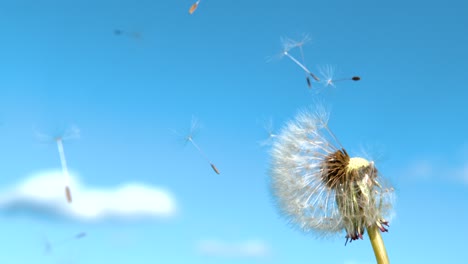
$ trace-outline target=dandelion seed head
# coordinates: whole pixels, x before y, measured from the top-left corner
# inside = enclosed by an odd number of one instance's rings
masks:
[[[340,144],[328,127],[329,112],[320,106],[315,112],[307,111],[302,111],[282,129],[273,145],[271,156],[272,160],[270,170],[272,190],[279,208],[282,213],[292,225],[298,227],[304,231],[322,237],[338,235],[345,229],[347,239],[354,240],[361,238],[366,228],[373,224],[382,225],[381,230],[386,230],[384,226],[389,223],[384,219],[391,212],[393,189],[380,176],[373,162],[360,157],[350,157],[347,152]]]
[[[372,163],[372,165],[374,164],[365,159],[360,157],[352,157],[354,158],[350,158],[349,161],[347,168],[348,172],[362,168],[364,168],[370,166]]]

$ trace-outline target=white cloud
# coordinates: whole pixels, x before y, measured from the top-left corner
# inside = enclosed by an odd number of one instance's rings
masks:
[[[433,166],[430,161],[424,160],[417,160],[419,161],[415,161],[409,166],[408,171],[408,175],[411,177],[418,179],[426,179],[430,178],[434,170]]]
[[[411,162],[400,174],[402,178],[408,181],[421,181],[419,180],[428,181],[446,181],[453,182],[462,183],[468,186],[468,161],[459,161],[453,160],[449,162],[444,162],[439,160],[431,159],[425,160],[419,160]]]
[[[458,169],[455,174],[464,184],[468,185],[468,161],[464,166]]]
[[[198,242],[197,251],[205,255],[212,256],[233,258],[237,257],[258,258],[264,258],[269,256],[270,252],[269,248],[263,241],[257,240],[250,240],[238,243],[230,243],[217,240],[203,240]]]
[[[28,178],[16,186],[0,193],[0,209],[11,211],[20,211],[45,213],[50,215],[66,217],[84,221],[105,219],[140,218],[154,218],[169,217],[174,215],[176,210],[175,201],[171,193],[166,190],[136,183],[128,183],[115,188],[92,188],[81,185],[75,176],[70,175],[71,179],[68,181],[64,178],[62,172],[54,170],[37,173]],[[65,187],[67,181],[70,187],[73,200],[71,204],[67,203],[65,195]]]

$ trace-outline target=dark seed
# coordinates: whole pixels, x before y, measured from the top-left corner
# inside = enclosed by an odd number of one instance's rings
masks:
[[[68,203],[72,203],[72,198],[70,189],[67,185],[65,189],[66,196]]]
[[[210,164],[212,168],[215,172],[216,174],[220,174],[219,170],[217,168],[214,164],[210,163]]]

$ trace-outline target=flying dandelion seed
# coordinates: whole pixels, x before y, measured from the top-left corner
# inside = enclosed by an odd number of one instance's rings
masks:
[[[265,131],[267,132],[267,136],[269,136],[264,140],[263,140],[258,143],[262,146],[266,146],[271,144],[272,142],[277,136],[273,131],[273,119],[271,118],[267,119],[269,120],[264,121],[264,122],[263,126]]]
[[[350,78],[343,78],[335,79],[331,80],[332,85],[333,84],[337,82],[344,81],[350,81],[348,80],[354,81],[358,81],[362,79],[358,76],[354,76]]]
[[[318,77],[305,67],[305,58],[303,48],[304,45],[310,41],[310,37],[306,34],[307,35],[303,35],[303,37],[300,41],[296,41],[289,38],[284,38],[282,39],[283,47],[283,51],[287,51],[290,56],[289,51],[295,48],[299,48],[300,53],[302,61],[301,65],[298,65],[306,71],[306,79],[309,86],[310,88],[311,86],[310,77],[312,77],[315,81],[319,82],[320,80]],[[294,61],[297,65],[298,60],[294,58],[293,62]]]
[[[374,229],[378,228],[382,232],[387,232],[388,222],[385,218],[390,215],[393,201],[393,189],[380,175],[373,162],[360,157],[350,157],[347,152],[341,145],[328,127],[328,112],[321,107],[314,113],[307,111],[301,112],[283,128],[273,146],[271,170],[272,189],[281,212],[294,224],[306,232],[314,233],[320,236],[328,236],[340,234],[344,229],[346,242],[361,239],[367,228],[370,237],[375,235]]]
[[[306,65],[305,60],[304,52],[303,49],[303,45],[309,41],[310,41],[310,39],[308,35],[305,35],[302,40],[295,43],[295,47],[296,46],[299,48],[303,65]],[[307,72],[306,75],[306,81],[309,88],[312,88],[312,85],[309,74]],[[313,78],[317,81],[318,81],[315,75],[312,75]]]
[[[184,137],[185,142],[189,142],[196,148],[199,153],[210,165],[212,169],[216,174],[220,174],[220,172],[218,168],[211,161],[205,154],[202,150],[194,140],[194,136],[198,131],[199,125],[198,120],[194,117],[192,117],[191,125],[190,130],[187,136]],[[173,130],[172,131],[177,134],[180,135],[177,131]]]
[[[354,76],[350,78],[335,78],[335,68],[329,65],[327,65],[320,68],[319,71],[323,78],[326,87],[327,86],[331,86],[335,87],[335,83],[343,81],[348,81],[350,80],[355,81],[359,81],[361,78],[358,76]]]
[[[189,14],[193,14],[198,7],[199,4],[201,0],[196,1],[192,6],[191,6],[189,10]]]
[[[63,246],[75,240],[79,240],[87,236],[87,233],[85,232],[81,232],[71,237],[67,238],[55,243],[50,242],[48,238],[46,237],[44,237],[44,252],[47,254],[51,253],[53,248],[55,248]]]
[[[289,38],[282,38],[283,48],[284,51],[288,51],[294,48],[299,48],[301,57],[302,65],[306,66],[304,53],[303,48],[303,47],[306,43],[310,41],[310,37],[308,35],[304,35],[302,39],[300,41],[296,41]],[[312,84],[310,78],[310,72],[307,72],[307,69],[306,72],[306,81],[309,88],[311,88]],[[313,75],[313,76],[317,77],[314,75]]]
[[[296,64],[300,67],[309,75],[317,81],[320,81],[320,79],[314,74],[309,70],[295,58],[287,51],[283,51],[283,54],[289,58]]]
[[[61,137],[58,137],[56,140],[60,157],[60,158],[62,169],[63,174],[66,179],[66,181],[65,192],[68,203],[70,203],[72,202],[72,198],[71,193],[69,186],[71,181],[65,156],[62,139]]]
[[[63,141],[69,139],[78,138],[80,132],[77,127],[74,126],[64,132],[62,136],[52,137],[42,134],[35,132],[38,139],[42,141],[49,142],[53,139],[56,142],[59,154],[62,170],[65,180],[65,197],[68,203],[72,203],[72,196],[70,186],[71,182],[71,178],[68,168],[63,145]]]
[[[137,39],[141,39],[143,34],[137,31],[127,31],[120,29],[116,29],[113,31],[114,35],[119,36],[126,36],[130,38]]]
[[[306,36],[300,41],[295,41],[291,39],[287,38],[282,38],[283,51],[280,55],[280,57],[286,56],[287,57],[302,69],[306,74],[306,80],[309,87],[310,88],[313,86],[309,77],[312,77],[315,81],[319,82],[320,78],[318,77],[313,73],[304,65],[305,59],[303,52],[302,46],[307,42],[308,42],[310,37]],[[299,48],[301,56],[303,63],[302,63],[298,60],[292,55],[291,56],[290,51],[295,48]]]
[[[77,234],[76,234],[74,238],[76,239],[80,239],[85,237],[86,235],[87,237],[87,233],[85,232],[81,232]]]
[[[220,173],[216,166],[212,163],[210,163],[210,165],[215,172],[216,173],[219,175]]]
[[[300,52],[301,54],[302,62],[305,66],[305,59],[302,46],[303,45],[299,46]],[[312,88],[311,79],[310,81],[310,77],[306,72],[306,81],[309,88]]]

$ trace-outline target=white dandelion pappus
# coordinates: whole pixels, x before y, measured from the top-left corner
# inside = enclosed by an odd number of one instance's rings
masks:
[[[325,86],[331,86],[335,87],[334,79],[335,69],[333,66],[329,65],[326,65],[321,67],[320,66],[319,71],[320,75],[323,77],[323,81]]]
[[[260,141],[259,144],[261,146],[270,146],[274,140],[278,136],[274,132],[273,119],[271,118],[268,119],[263,121],[263,127],[268,136],[267,137],[266,139]]]
[[[388,230],[383,226],[389,223],[383,218],[389,215],[392,207],[393,189],[380,176],[373,163],[358,157],[350,158],[346,151],[341,145],[328,127],[328,112],[323,108],[319,108],[316,112],[305,111],[301,112],[283,128],[273,146],[272,154],[271,175],[272,190],[276,198],[278,207],[291,223],[305,231],[324,237],[340,234],[344,228],[346,235],[346,241],[361,238],[365,229],[372,225],[376,224],[383,233]]]

